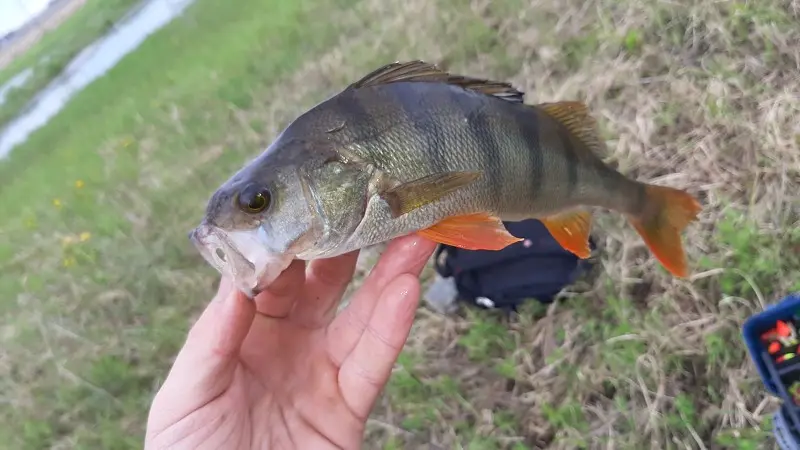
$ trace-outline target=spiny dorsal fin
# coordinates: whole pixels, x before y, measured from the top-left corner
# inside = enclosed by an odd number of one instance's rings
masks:
[[[522,103],[524,99],[524,93],[516,89],[509,83],[469,77],[451,74],[436,67],[436,65],[419,60],[404,62],[396,62],[388,64],[375,70],[349,86],[354,89],[396,82],[440,82],[455,85],[481,93],[495,96],[513,103]]]
[[[601,150],[603,142],[600,138],[597,122],[590,114],[587,106],[581,102],[575,101],[561,101],[563,102],[544,103],[536,105],[554,119],[563,125],[582,142],[597,156]]]

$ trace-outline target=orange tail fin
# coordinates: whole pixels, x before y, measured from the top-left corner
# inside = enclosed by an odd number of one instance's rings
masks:
[[[674,188],[652,185],[646,185],[646,191],[648,204],[643,214],[639,216],[629,216],[628,219],[654,255],[668,271],[674,275],[682,278],[688,275],[687,263],[680,235],[683,229],[696,218],[701,209],[699,202],[688,193]]]

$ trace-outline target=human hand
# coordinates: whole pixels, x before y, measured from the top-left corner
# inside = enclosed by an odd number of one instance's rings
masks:
[[[420,295],[419,274],[435,248],[436,243],[411,235],[391,242],[348,306],[337,316],[337,307],[354,272],[358,252],[308,263],[297,260],[253,301],[234,289],[230,281],[223,278],[217,294],[192,328],[168,376],[152,403],[148,419],[145,449],[176,448],[355,449],[360,448],[367,419],[409,334]]]

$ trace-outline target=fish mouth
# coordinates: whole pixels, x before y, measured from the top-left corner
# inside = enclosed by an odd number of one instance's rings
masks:
[[[265,245],[264,240],[265,236],[261,228],[246,230],[229,231],[207,223],[202,223],[189,233],[190,240],[206,261],[222,275],[230,277],[237,288],[251,299],[264,290],[289,266],[293,259],[293,254],[281,254],[270,252]]]

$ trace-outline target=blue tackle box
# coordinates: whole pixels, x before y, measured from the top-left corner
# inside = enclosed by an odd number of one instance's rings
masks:
[[[800,292],[787,296],[775,304],[767,306],[765,310],[748,318],[743,325],[743,336],[750,355],[767,390],[782,399],[782,406],[773,416],[774,435],[782,450],[800,450]]]

